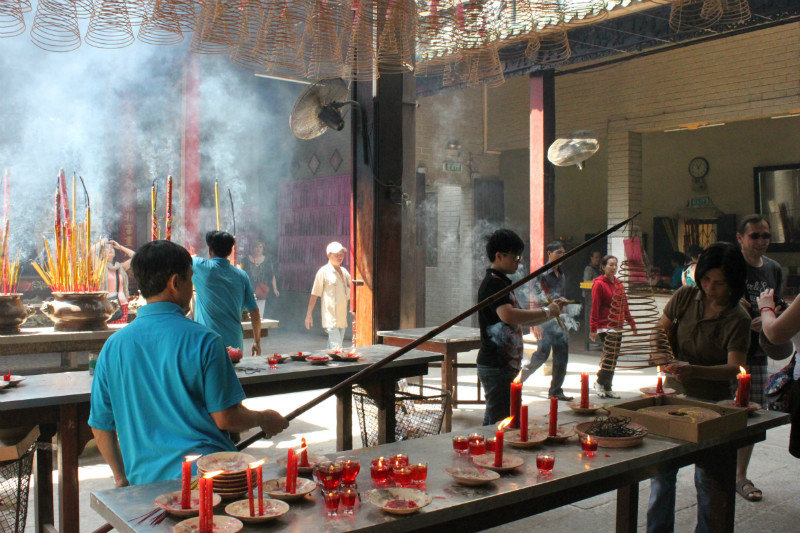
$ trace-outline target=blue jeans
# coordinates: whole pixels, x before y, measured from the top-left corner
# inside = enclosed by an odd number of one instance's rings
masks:
[[[337,347],[342,348],[343,346],[345,329],[343,328],[331,327],[333,328],[326,328],[325,330],[328,335],[327,349],[334,349]]]
[[[647,514],[647,533],[674,533],[677,470],[671,472],[659,475],[651,479],[651,491]],[[712,481],[701,467],[695,465],[695,473],[694,477],[697,494],[697,525],[694,533],[706,533],[710,531],[711,485]]]
[[[483,388],[486,402],[486,408],[483,423],[483,425],[494,424],[510,416],[510,385],[518,372],[505,367],[501,368],[494,367],[478,364],[477,369],[478,377]]]
[[[549,391],[549,396],[558,396],[563,394],[563,383],[567,372],[568,356],[568,342],[565,336],[558,332],[553,333],[547,330],[543,330],[542,338],[539,340],[536,352],[532,355],[527,369],[523,371],[523,381],[537,370],[541,365],[545,363],[550,356],[552,350],[553,363],[552,376]]]

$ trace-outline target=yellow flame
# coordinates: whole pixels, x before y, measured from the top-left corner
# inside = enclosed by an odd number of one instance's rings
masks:
[[[522,370],[520,370],[520,371],[517,375],[513,381],[513,383],[519,383],[521,382]]]
[[[746,370],[743,366],[739,366],[740,372],[739,376],[743,376],[747,374]]]
[[[299,455],[304,452],[307,451],[308,447],[309,446],[305,446],[300,448],[299,448],[296,453],[298,455]]]
[[[513,417],[508,417],[499,423],[497,427],[498,430],[502,430],[510,424],[513,419]]]
[[[657,366],[657,373],[660,374],[661,372],[660,366]]]
[[[203,477],[207,479],[212,478],[216,476],[225,472],[224,470],[217,470],[219,471],[214,471],[205,473]]]
[[[248,464],[249,468],[254,469],[260,466],[266,462],[266,459],[262,459]]]
[[[192,462],[201,457],[201,455],[188,455],[184,458],[186,462]]]

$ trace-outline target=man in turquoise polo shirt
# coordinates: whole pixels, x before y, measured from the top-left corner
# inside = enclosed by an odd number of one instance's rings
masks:
[[[220,335],[225,346],[243,349],[243,332],[241,324],[242,310],[248,310],[253,328],[253,356],[261,353],[260,339],[261,319],[251,283],[246,273],[230,264],[228,259],[235,244],[235,238],[229,233],[222,231],[209,231],[206,236],[209,252],[209,259],[194,257],[193,262],[194,275],[193,279],[196,295],[194,319]]]
[[[193,292],[191,256],[183,247],[168,241],[160,240],[147,243],[136,252],[132,261],[133,271],[147,304],[140,309],[136,320],[110,337],[99,355],[92,385],[90,425],[100,451],[112,470],[116,486],[146,483],[180,477],[183,456],[237,450],[226,432],[240,432],[258,426],[270,437],[288,427],[288,421],[274,410],[252,411],[241,404],[245,396],[219,335],[205,327],[185,317]]]

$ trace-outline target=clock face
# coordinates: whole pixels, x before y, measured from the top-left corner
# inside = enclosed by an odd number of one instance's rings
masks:
[[[709,169],[709,163],[705,158],[701,157],[696,157],[690,161],[688,169],[691,176],[695,178],[702,178],[708,173]]]

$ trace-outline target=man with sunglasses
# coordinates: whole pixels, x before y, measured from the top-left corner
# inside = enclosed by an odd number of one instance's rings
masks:
[[[752,318],[750,348],[747,355],[747,370],[752,376],[751,401],[763,405],[765,388],[768,378],[767,357],[759,343],[759,334],[761,330],[761,319],[757,301],[760,294],[767,289],[774,289],[776,307],[785,308],[785,302],[781,299],[782,281],[783,274],[779,264],[765,255],[771,239],[771,229],[768,221],[763,215],[753,214],[745,217],[740,222],[737,237],[747,264],[746,293],[745,291],[746,306]],[[747,477],[747,471],[753,449],[752,445],[740,449],[738,454],[736,491],[748,501],[761,501],[762,493]]]

